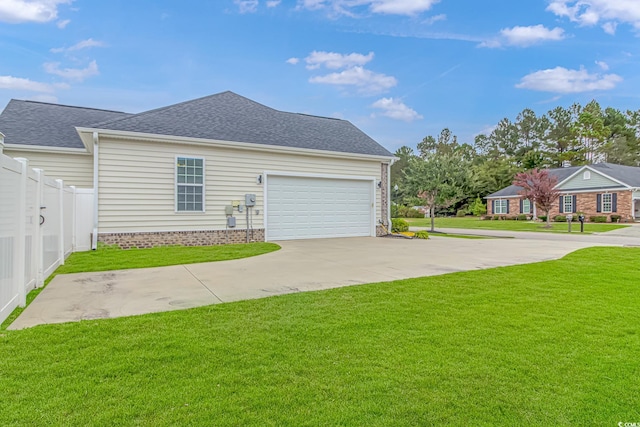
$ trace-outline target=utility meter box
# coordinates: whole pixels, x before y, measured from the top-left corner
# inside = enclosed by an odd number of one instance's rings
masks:
[[[256,195],[254,194],[245,194],[245,206],[250,207],[252,207],[256,205]]]
[[[225,214],[229,216],[234,214],[234,209],[232,205],[228,205],[226,206],[225,207]]]
[[[233,228],[236,227],[236,218],[232,216],[227,218],[227,225],[229,228]]]

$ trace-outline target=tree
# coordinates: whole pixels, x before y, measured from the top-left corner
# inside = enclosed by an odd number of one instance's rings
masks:
[[[400,188],[402,185],[402,181],[404,178],[404,172],[408,166],[409,160],[410,159],[415,156],[412,148],[406,146],[402,146],[395,152],[394,156],[399,158],[391,167],[390,176],[391,189],[398,185]]]
[[[478,217],[486,214],[487,212],[487,208],[486,206],[480,197],[477,197],[469,208],[469,209],[474,216],[478,216]]]
[[[406,187],[405,193],[414,195],[424,200],[431,212],[431,231],[435,230],[434,216],[436,209],[449,207],[464,198],[464,189],[468,180],[469,165],[458,155],[452,154],[431,153],[422,158],[414,158],[409,161],[409,167],[406,173],[405,183]]]
[[[533,169],[527,172],[523,172],[516,175],[512,184],[522,188],[519,194],[530,200],[541,210],[545,212],[546,216],[546,227],[551,228],[549,213],[553,204],[559,198],[559,192],[555,188],[558,182],[556,177],[552,175],[546,170]]]

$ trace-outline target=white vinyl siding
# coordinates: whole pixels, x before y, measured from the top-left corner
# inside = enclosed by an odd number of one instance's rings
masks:
[[[87,154],[53,153],[24,151],[5,148],[4,154],[14,158],[19,157],[25,158],[29,160],[29,167],[43,169],[48,177],[56,179],[62,179],[65,186],[75,186],[79,188],[93,188],[93,155]]]
[[[494,214],[507,214],[507,207],[508,201],[503,199],[498,199],[500,200],[495,200],[494,209],[495,209]]]
[[[215,230],[225,229],[226,219],[224,208],[235,200],[244,201],[244,195],[248,193],[257,195],[256,205],[253,211],[253,228],[264,228],[264,184],[257,184],[257,176],[269,171],[335,175],[368,176],[381,180],[381,162],[377,160],[364,160],[289,154],[273,152],[156,142],[144,142],[101,137],[99,163],[100,184],[99,193],[99,233],[126,232]],[[176,216],[175,201],[175,168],[176,156],[205,158],[205,199],[206,212],[182,212]],[[246,216],[235,211],[238,229],[246,228]],[[380,206],[381,191],[376,188],[376,206]],[[376,211],[376,224],[380,217]]]
[[[611,213],[612,211],[613,204],[612,199],[612,194],[610,193],[606,193],[602,194],[602,212],[605,213]]]
[[[176,157],[176,211],[181,212],[204,212],[204,158],[182,157]]]

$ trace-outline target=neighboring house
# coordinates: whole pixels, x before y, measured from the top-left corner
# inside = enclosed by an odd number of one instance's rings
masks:
[[[30,167],[43,169],[48,176],[63,179],[66,185],[87,188],[93,188],[93,158],[92,153],[93,145],[85,146],[74,127],[78,126],[86,126],[126,116],[127,113],[31,101],[11,100],[0,115],[0,130],[4,135],[4,154],[16,158],[28,158]]]
[[[230,92],[214,95],[134,115],[121,113],[98,124],[94,121],[87,125],[60,123],[64,127],[70,127],[82,139],[73,148],[95,158],[92,185],[97,195],[97,210],[93,235],[95,240],[125,247],[172,244],[199,245],[252,241],[359,236],[375,236],[383,233],[379,223],[389,224],[389,168],[394,159],[392,154],[349,122],[344,120],[278,111]],[[7,136],[7,154],[14,149]],[[76,167],[81,168],[84,163],[78,160]],[[4,131],[0,120],[0,133]]]
[[[549,173],[557,178],[558,182],[556,188],[560,193],[558,200],[551,209],[550,216],[583,213],[588,219],[593,216],[607,216],[610,221],[612,215],[620,216],[621,221],[627,221],[640,220],[640,167],[625,166],[608,163],[599,163],[585,166],[550,169]],[[488,201],[488,214],[510,216],[521,214],[536,215],[535,209],[531,202],[518,195],[522,188],[512,185],[486,197]],[[545,215],[541,211],[537,215]]]

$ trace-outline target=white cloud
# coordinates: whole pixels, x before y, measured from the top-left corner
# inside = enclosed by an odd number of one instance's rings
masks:
[[[299,63],[300,59],[295,57],[293,57],[286,60],[286,63],[293,65],[295,65]]]
[[[610,67],[609,66],[606,62],[602,61],[595,61],[595,62],[601,69],[605,71],[609,70]]]
[[[382,14],[405,15],[415,15],[426,11],[441,0],[298,0],[298,8],[313,10],[327,9],[332,13],[354,16],[360,8],[365,8],[373,13]]]
[[[33,81],[29,79],[10,76],[0,76],[0,89],[22,90],[36,92],[52,93],[59,89],[68,89],[69,87],[67,84],[61,83],[52,84]]]
[[[234,0],[234,3],[238,6],[240,14],[241,13],[252,13],[256,12],[258,7],[259,1],[257,0]]]
[[[563,94],[570,93],[574,93],[587,92],[599,90],[608,90],[612,89],[624,79],[616,74],[607,74],[603,75],[596,73],[589,73],[586,69],[572,70],[561,67],[556,68],[537,71],[523,77],[520,82],[515,87],[525,89]]]
[[[439,15],[432,16],[422,21],[422,24],[429,25],[431,25],[439,21],[444,21],[448,18],[446,14],[437,14]]]
[[[508,28],[502,29],[498,38],[485,41],[480,44],[479,47],[496,48],[504,45],[509,46],[527,47],[539,43],[547,41],[559,41],[565,38],[564,30],[558,27],[549,29],[542,25],[537,25],[533,26],[516,26],[512,28]]]
[[[29,97],[30,100],[35,101],[50,103],[58,103],[58,99],[59,98],[54,95],[48,94],[40,94]]]
[[[345,54],[341,54],[332,52],[314,51],[304,59],[308,69],[316,69],[323,66],[329,69],[337,69],[364,65],[372,60],[374,56],[373,51],[366,55],[357,53]]]
[[[56,23],[56,26],[61,29],[67,28],[65,27],[72,21],[69,19],[64,19],[66,20],[61,20]]]
[[[373,72],[360,66],[356,66],[345,70],[341,72],[332,73],[322,76],[316,76],[309,79],[310,83],[327,84],[342,86],[355,86],[361,94],[370,95],[384,92],[397,85],[397,81],[395,77]]]
[[[56,62],[52,63],[48,63],[42,64],[46,72],[52,74],[62,77],[69,80],[82,81],[87,78],[91,76],[98,75],[99,73],[98,67],[96,62],[94,59],[87,67],[82,69],[78,69],[70,68],[60,69],[60,64]]]
[[[2,0],[0,3],[0,21],[9,23],[36,22],[42,23],[51,21],[56,19],[58,15],[58,6],[62,4],[69,4],[74,0]]]
[[[640,1],[634,0],[551,0],[547,10],[561,17],[567,17],[572,21],[584,26],[592,26],[601,23],[604,30],[610,34],[614,34],[617,23],[626,23],[631,25],[640,30]]]
[[[88,48],[97,47],[103,47],[106,45],[100,41],[96,41],[91,38],[79,42],[74,45],[67,48],[54,48],[50,49],[50,52],[55,53],[68,52],[75,51]]]
[[[409,122],[422,119],[424,117],[406,105],[400,100],[393,98],[381,98],[372,104],[372,107],[383,111],[379,113],[379,115],[402,121]],[[373,114],[374,118],[377,114]]]
[[[269,0],[266,2],[266,6],[269,8],[277,7],[281,2],[281,0]]]

